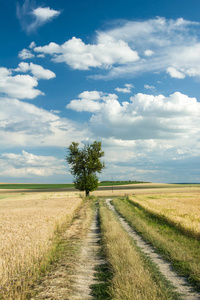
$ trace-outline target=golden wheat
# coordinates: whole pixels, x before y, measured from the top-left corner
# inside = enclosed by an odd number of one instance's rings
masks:
[[[159,218],[153,218],[146,213],[146,209],[144,210],[139,207],[132,205],[124,198],[115,198],[113,201],[114,206],[119,212],[130,224],[135,230],[142,234],[146,241],[150,242],[157,250],[162,252],[165,257],[173,263],[175,268],[183,275],[187,276],[191,282],[196,283],[199,287],[200,279],[200,262],[199,241],[178,231],[179,230],[174,230],[174,226],[169,226],[164,222],[158,222]]]
[[[12,290],[12,285],[18,285],[17,290],[23,290],[24,278],[30,277],[34,274],[34,270],[37,266],[37,263],[41,261],[50,248],[55,231],[63,222],[71,220],[74,212],[82,201],[77,194],[71,194],[70,196],[63,192],[59,193],[36,193],[20,195],[21,196],[13,195],[9,196],[5,194],[5,199],[1,194],[0,205],[0,283],[0,291],[3,296],[4,293],[9,294],[9,290]]]
[[[174,225],[180,228],[185,229],[185,232],[191,233],[194,237],[199,238],[200,236],[200,193],[182,193],[180,194],[176,194],[140,195],[136,195],[129,197],[131,201],[138,204],[150,212],[167,219]]]

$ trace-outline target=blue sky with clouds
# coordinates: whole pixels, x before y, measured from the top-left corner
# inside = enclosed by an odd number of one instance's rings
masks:
[[[32,0],[18,1],[0,1],[0,37],[1,41],[0,56],[0,182],[32,182],[57,183],[73,182],[65,159],[66,149],[72,141],[80,142],[80,147],[95,140],[101,141],[105,156],[106,169],[100,176],[100,180],[139,180],[157,182],[200,182],[199,166],[200,160],[200,26],[200,2],[195,0],[175,1],[150,1],[146,0],[128,1],[94,1]]]

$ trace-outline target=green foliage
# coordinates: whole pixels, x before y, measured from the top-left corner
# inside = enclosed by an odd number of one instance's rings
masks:
[[[85,145],[83,149],[78,149],[79,143],[72,142],[68,149],[69,153],[66,157],[66,159],[69,164],[71,169],[71,173],[74,177],[74,184],[76,188],[82,191],[86,191],[86,196],[89,196],[89,192],[95,190],[98,186],[98,178],[96,172],[100,173],[105,166],[104,162],[101,162],[100,158],[105,155],[101,148],[101,142],[94,141],[94,143],[89,145]]]
[[[82,173],[80,176],[76,176],[76,178],[74,182],[76,188],[82,191],[92,191],[98,188],[98,176],[97,178],[96,174],[89,174],[85,176]]]

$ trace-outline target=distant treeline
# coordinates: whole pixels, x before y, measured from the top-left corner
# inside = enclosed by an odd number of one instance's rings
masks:
[[[129,181],[120,181],[112,180],[114,181],[108,180],[104,181],[101,181],[99,184],[99,186],[103,186],[107,185],[105,186],[109,185],[107,186],[114,185],[121,185],[132,184],[147,183],[147,182],[140,181],[134,180],[136,181],[127,180]]]

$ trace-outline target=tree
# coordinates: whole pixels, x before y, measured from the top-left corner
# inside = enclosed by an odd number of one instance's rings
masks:
[[[98,186],[98,178],[96,172],[100,173],[105,166],[104,162],[101,162],[100,158],[104,156],[104,153],[101,148],[101,142],[93,141],[95,142],[89,145],[85,145],[84,148],[80,149],[78,147],[80,143],[72,142],[68,149],[69,154],[66,157],[66,159],[69,164],[71,169],[71,173],[74,177],[74,182],[75,186],[78,190],[85,191],[87,197],[89,196],[89,192],[95,190]]]

